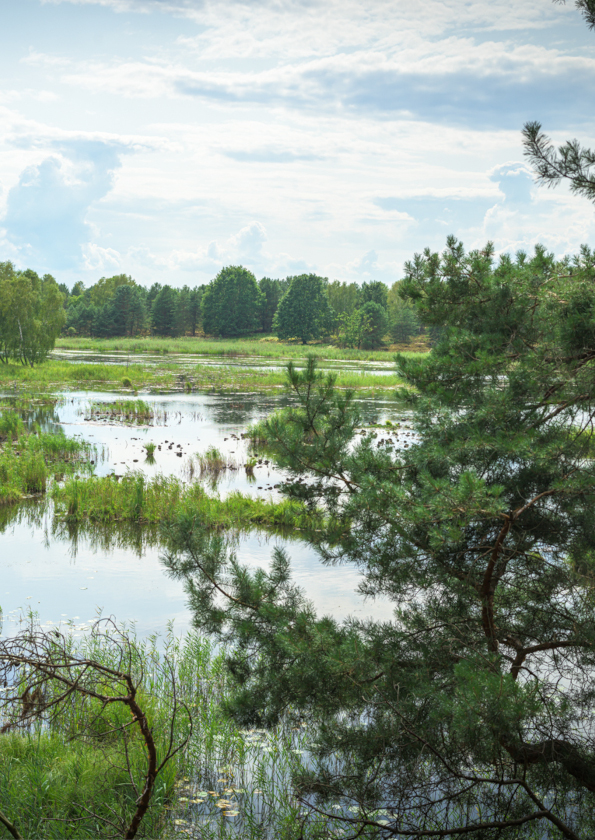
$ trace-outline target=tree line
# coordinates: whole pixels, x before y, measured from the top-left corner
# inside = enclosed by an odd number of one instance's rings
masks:
[[[123,274],[101,279],[87,289],[79,280],[71,290],[63,285],[65,317],[64,329],[68,334],[101,337],[129,336],[151,334],[170,337],[203,334],[226,338],[275,333],[282,340],[296,339],[304,342],[324,338],[346,347],[370,349],[381,345],[384,341],[407,342],[423,329],[412,305],[401,295],[399,280],[390,287],[378,280],[359,284],[335,281],[313,274],[303,274],[280,279],[265,277],[258,280],[252,272],[241,266],[227,266],[210,283],[203,286],[175,288],[157,283],[147,288],[137,283],[131,276]]]

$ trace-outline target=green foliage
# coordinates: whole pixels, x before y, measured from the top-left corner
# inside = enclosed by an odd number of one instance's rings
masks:
[[[228,546],[206,534],[198,518],[179,517],[172,532],[169,564],[191,580],[196,624],[231,644],[227,665],[237,688],[226,708],[242,724],[274,724],[289,707],[319,722],[315,763],[295,776],[296,788],[325,811],[333,798],[359,808],[355,829],[385,808],[391,834],[522,838],[587,837],[594,833],[595,757],[592,724],[595,707],[595,605],[590,564],[576,561],[595,554],[595,468],[588,431],[595,420],[595,261],[589,249],[560,265],[542,249],[494,264],[491,246],[469,254],[451,237],[443,255],[427,251],[408,264],[401,294],[415,301],[424,323],[444,330],[434,350],[424,360],[398,357],[401,374],[414,389],[402,394],[414,408],[415,442],[395,452],[354,434],[358,421],[355,402],[309,364],[303,373],[287,369],[295,406],[268,421],[266,434],[271,452],[290,475],[287,496],[309,507],[322,506],[326,516],[311,539],[323,563],[352,565],[362,571],[361,593],[394,601],[393,622],[340,622],[317,616],[292,582],[288,558],[277,551],[269,573],[243,567]]]
[[[332,319],[332,312],[329,306],[325,288],[325,279],[313,274],[304,274],[290,278],[291,282],[288,290],[280,302],[273,321],[273,327],[279,339],[299,338],[304,345],[310,340],[319,338],[330,330]]]
[[[370,301],[385,309],[387,308],[388,290],[386,285],[380,281],[372,281],[368,282],[364,282],[359,289],[358,304],[361,307]]]
[[[265,333],[270,333],[273,328],[273,319],[280,300],[287,290],[289,283],[285,280],[272,279],[265,277],[258,282],[259,289],[263,296],[263,300],[261,312],[261,330]]]
[[[44,637],[36,624],[31,627],[37,638],[37,662],[53,659],[44,672],[35,671],[35,657],[24,657],[26,665],[12,670],[12,676],[21,682],[21,697],[16,690],[13,702],[7,697],[13,685],[4,685],[1,699],[3,723],[20,716],[20,722],[0,737],[0,809],[25,837],[68,838],[123,836],[135,812],[147,775],[147,747],[129,708],[119,701],[128,686],[110,673],[102,674],[102,668],[131,675],[135,698],[152,731],[158,764],[169,754],[170,733],[173,746],[182,745],[191,733],[190,717],[179,701],[197,704],[198,665],[209,667],[208,647],[200,657],[201,644],[192,635],[184,648],[169,632],[158,652],[155,638],[142,642],[131,633],[112,626],[108,632],[101,632],[107,623],[98,621],[85,639],[78,642],[56,630]],[[127,836],[160,837],[164,827],[167,803],[175,797],[175,780],[183,765],[185,755],[180,751],[160,768],[150,800],[137,834]],[[87,664],[78,668],[78,689],[65,694],[59,677],[67,679],[81,661]],[[24,698],[33,683],[37,687],[38,711],[26,705]],[[0,660],[6,674],[11,641],[3,643]],[[85,689],[101,693],[109,702],[83,694]],[[0,837],[9,835],[0,825]]]
[[[42,279],[32,270],[17,272],[10,262],[0,263],[0,360],[5,364],[11,359],[32,367],[45,360],[52,349],[65,321],[65,315],[63,307],[64,296],[53,277],[47,273]]]
[[[109,402],[92,401],[86,413],[88,417],[92,417],[100,419],[108,419],[120,422],[131,422],[144,423],[154,419],[155,415],[155,407],[141,399],[131,399],[127,400],[117,400]]]
[[[327,294],[330,307],[337,317],[346,316],[351,316],[354,311],[357,307],[360,296],[360,287],[355,283],[349,284],[336,280],[327,284]]]
[[[57,476],[61,478],[66,474],[71,474],[76,470],[88,470],[92,468],[90,457],[93,451],[91,446],[79,442],[60,433],[31,433],[26,430],[22,421],[15,411],[3,410],[0,420],[0,437],[6,435],[0,450],[0,505],[13,503],[29,495],[40,495],[46,492],[51,476]]]
[[[390,317],[389,328],[390,337],[396,343],[408,343],[413,337],[419,333],[419,320],[413,306],[409,305],[404,305],[393,310]]]
[[[364,349],[373,349],[380,346],[387,330],[387,317],[386,308],[377,302],[370,300],[361,307],[361,312],[362,324],[365,325],[362,331],[362,345]]]
[[[166,285],[160,290],[152,304],[151,311],[151,323],[153,332],[160,336],[170,336],[175,335],[177,331],[176,306],[176,292],[170,286]]]
[[[208,494],[199,483],[187,484],[176,478],[159,475],[149,481],[142,473],[130,472],[119,478],[112,476],[83,479],[76,477],[68,478],[63,485],[53,485],[51,493],[57,515],[72,521],[166,523],[172,522],[180,515],[196,516],[207,528],[244,528],[255,526],[275,528],[289,526],[300,528],[314,528],[321,517],[319,513],[294,500],[270,501],[234,492],[222,499]]]
[[[340,346],[350,348],[361,348],[364,337],[370,325],[370,320],[368,315],[363,313],[361,309],[356,309],[350,314],[343,313],[338,317],[339,325],[337,339]]]
[[[206,289],[202,299],[203,327],[206,334],[225,337],[247,335],[258,331],[264,297],[252,272],[240,266],[229,266],[222,269]]]

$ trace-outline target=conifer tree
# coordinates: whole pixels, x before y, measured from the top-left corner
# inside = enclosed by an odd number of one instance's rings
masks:
[[[525,124],[523,131],[523,141],[525,152],[534,169],[538,183],[553,187],[565,180],[568,184],[571,192],[585,197],[595,202],[595,150],[581,145],[577,139],[566,142],[556,149],[538,121],[530,121]],[[595,29],[595,0],[575,0],[575,7],[580,10],[589,29]],[[562,3],[566,0],[553,0]]]
[[[334,389],[334,377],[319,374],[312,358],[303,374],[287,366],[294,408],[267,421],[268,451],[290,474],[285,494],[323,512],[310,539],[323,564],[350,565],[362,572],[361,593],[393,601],[392,621],[340,621],[318,615],[291,579],[290,561],[284,551],[275,551],[270,572],[243,567],[223,538],[203,531],[200,521],[186,512],[168,533],[171,549],[167,561],[173,574],[186,578],[197,625],[229,643],[228,668],[237,688],[227,708],[242,725],[269,726],[289,714],[307,721],[316,738],[310,770],[298,772],[294,782],[301,799],[342,823],[349,837],[364,837],[589,838],[595,835],[595,449],[595,254],[585,247],[574,261],[558,263],[540,247],[531,259],[523,255],[494,264],[492,246],[469,254],[451,237],[443,254],[424,252],[407,265],[402,293],[415,302],[424,323],[442,329],[442,338],[427,358],[398,360],[415,432],[395,447],[387,438],[355,434],[361,422],[353,396]]]
[[[152,303],[151,312],[151,321],[153,332],[158,335],[163,336],[175,336],[177,332],[177,291],[168,285],[165,285],[160,289]]]

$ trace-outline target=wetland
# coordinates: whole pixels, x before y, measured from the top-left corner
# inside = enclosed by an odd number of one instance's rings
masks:
[[[143,355],[123,360],[121,355],[59,351],[47,365],[61,372],[55,384],[64,386],[68,370],[88,371],[89,389],[77,377],[68,390],[52,386],[52,371],[47,369],[35,384],[25,375],[0,395],[2,447],[0,473],[5,493],[0,511],[2,637],[7,640],[32,622],[44,632],[59,631],[80,651],[91,644],[102,621],[109,616],[130,635],[142,656],[173,656],[187,692],[194,687],[194,712],[202,738],[192,738],[166,789],[156,796],[150,824],[158,836],[235,837],[276,837],[283,823],[324,824],[293,797],[290,779],[300,761],[309,764],[309,726],[292,723],[269,730],[236,730],[219,710],[227,692],[220,649],[196,634],[188,601],[188,583],[164,564],[163,526],[181,510],[190,510],[223,536],[228,545],[249,568],[270,571],[274,549],[284,549],[291,559],[294,580],[319,614],[341,620],[391,619],[393,607],[387,599],[368,600],[358,590],[362,578],[356,569],[324,566],[308,536],[321,515],[283,497],[282,489],[287,476],[250,432],[272,413],[293,404],[281,387],[269,388],[272,376],[284,377],[282,362],[266,359],[200,360],[201,370],[214,370],[226,386],[221,389],[196,387],[196,358],[180,357],[163,369],[160,358]],[[357,433],[377,439],[377,445],[409,446],[411,433],[406,411],[390,390],[397,380],[392,363],[373,359],[368,362],[329,360],[322,368],[361,383],[369,376],[385,383],[378,390],[356,389],[362,425]],[[22,742],[4,741],[9,761],[21,760]],[[41,476],[23,482],[19,477],[30,461]],[[124,371],[144,386],[136,389],[117,381]],[[255,377],[267,387],[248,388]]]

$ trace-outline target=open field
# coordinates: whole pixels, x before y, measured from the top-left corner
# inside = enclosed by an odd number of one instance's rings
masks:
[[[342,348],[319,343],[306,345],[281,342],[273,336],[259,336],[251,338],[223,339],[185,336],[176,338],[146,337],[103,339],[74,337],[76,338],[59,337],[56,342],[56,349],[90,351],[101,353],[117,352],[165,354],[196,354],[214,356],[252,356],[276,359],[303,359],[307,353],[315,354],[322,359],[335,360],[388,361],[395,352],[416,353],[428,351],[426,340],[421,336],[410,344],[395,345],[374,351]]]

